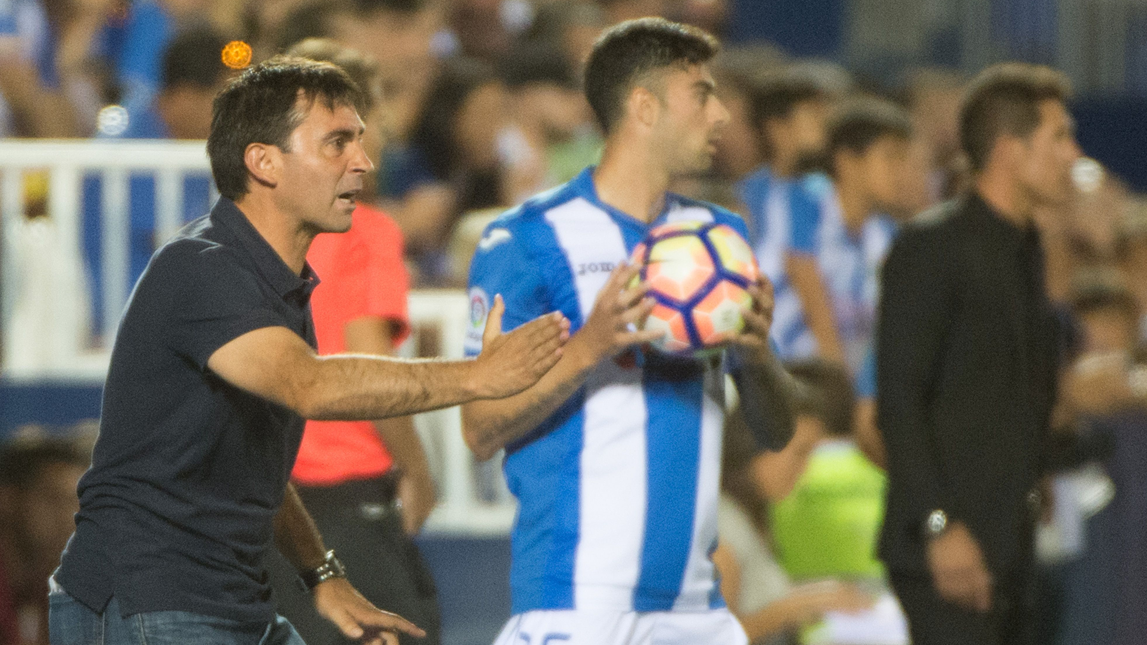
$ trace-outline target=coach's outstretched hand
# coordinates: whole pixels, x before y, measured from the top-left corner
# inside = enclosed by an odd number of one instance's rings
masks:
[[[500,295],[496,295],[484,330],[482,351],[475,361],[475,390],[481,398],[491,399],[504,398],[518,393],[533,385],[557,363],[562,353],[562,348],[569,337],[569,322],[560,312],[553,312],[539,317],[508,333],[502,333],[502,317],[506,307]]]
[[[396,632],[400,631],[420,638],[426,635],[424,631],[398,615],[380,610],[365,598],[344,578],[335,578],[318,584],[312,591],[316,608],[320,615],[334,623],[346,637],[359,640],[368,645],[399,645],[399,640]]]

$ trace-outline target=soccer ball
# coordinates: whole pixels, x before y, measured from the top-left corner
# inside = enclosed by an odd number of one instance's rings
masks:
[[[649,296],[657,301],[644,325],[645,329],[664,330],[663,338],[652,345],[667,354],[685,355],[720,348],[724,335],[741,332],[744,325],[741,309],[751,307],[752,299],[746,288],[759,277],[759,269],[751,248],[741,235],[727,225],[688,221],[667,224],[654,228],[634,250],[631,262],[641,266],[640,278],[649,284]]]

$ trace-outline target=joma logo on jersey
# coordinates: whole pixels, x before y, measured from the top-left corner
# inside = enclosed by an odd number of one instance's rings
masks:
[[[589,263],[583,263],[579,264],[576,273],[577,276],[583,276],[589,274],[603,272],[611,272],[617,267],[617,263],[613,262],[593,262]]]

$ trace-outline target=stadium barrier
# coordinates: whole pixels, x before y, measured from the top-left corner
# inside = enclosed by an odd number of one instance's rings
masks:
[[[2,372],[5,387],[39,387],[52,382],[99,385],[106,374],[115,327],[130,294],[132,227],[137,225],[131,206],[133,177],[150,176],[154,182],[154,220],[141,225],[152,232],[153,249],[171,237],[185,222],[184,178],[209,173],[204,142],[125,141],[6,141],[0,141],[0,308]],[[460,409],[454,408],[415,416],[415,425],[425,445],[439,493],[439,503],[426,524],[429,532],[490,537],[507,534],[516,509],[501,477],[498,458],[478,465],[462,440]],[[408,299],[413,333],[399,353],[414,357],[418,347],[436,347],[438,356],[461,358],[464,331],[470,317],[466,294],[459,290],[413,291]],[[94,228],[83,218],[98,216],[98,257],[85,257],[83,235]],[[98,203],[85,204],[90,177],[99,182]],[[92,266],[98,275],[98,294],[89,289]],[[209,198],[212,203],[218,195],[212,187]],[[100,302],[99,311],[92,311],[91,302]]]

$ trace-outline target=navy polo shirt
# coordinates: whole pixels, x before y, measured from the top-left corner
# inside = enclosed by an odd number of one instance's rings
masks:
[[[261,559],[273,538],[273,519],[281,503],[303,431],[303,419],[290,410],[229,385],[207,368],[208,358],[226,343],[248,332],[273,325],[289,329],[316,346],[308,298],[318,281],[308,265],[301,276],[292,271],[229,199],[221,198],[210,214],[192,222],[154,255],[132,294],[117,335],[105,388],[100,426],[91,469],[81,478],[76,526],[55,579],[72,596],[94,611],[102,611],[114,594],[124,615],[147,611],[180,610],[236,620],[268,622],[275,613]]]

